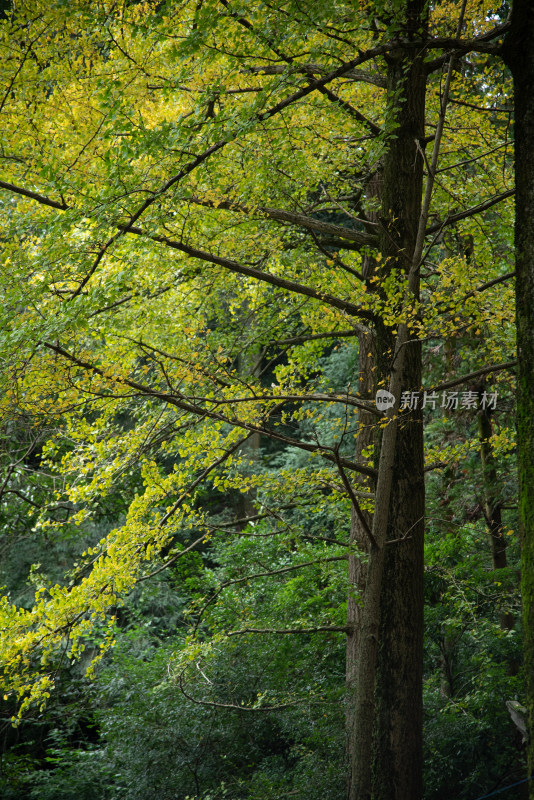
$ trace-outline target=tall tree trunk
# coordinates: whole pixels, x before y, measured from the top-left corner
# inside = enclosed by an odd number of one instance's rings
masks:
[[[422,795],[422,674],[424,591],[423,587],[424,565],[424,456],[422,411],[415,408],[399,426],[395,456],[385,560],[380,606],[379,651],[376,690],[376,728],[374,748],[373,796],[386,800],[415,800]],[[417,58],[407,65],[412,54],[404,54],[389,66],[389,88],[403,84],[405,101],[400,107],[396,135],[386,158],[384,171],[383,216],[392,220],[383,235],[382,250],[395,266],[408,273],[415,246],[421,208],[423,177],[423,159],[416,147],[424,138],[426,73],[423,63]],[[412,337],[405,349],[403,390],[419,391],[422,379],[421,344]],[[414,26],[421,25],[422,3],[412,9]]]
[[[515,232],[516,276],[516,312],[518,360],[517,425],[519,485],[519,517],[521,544],[521,579],[526,701],[529,734],[527,747],[529,776],[534,775],[534,91],[534,0],[514,0],[511,29],[506,38],[504,49],[504,56],[513,73],[515,104],[515,151],[516,209]],[[530,797],[534,800],[534,780],[530,784]]]
[[[352,755],[348,800],[418,800],[422,793],[422,701],[424,485],[422,416],[419,409],[403,416],[403,423],[386,427],[382,443],[373,531],[379,532],[370,552],[363,614],[357,687],[354,749]],[[397,269],[405,274],[409,272],[416,243],[421,207],[423,179],[423,160],[420,150],[424,135],[426,73],[421,55],[407,48],[393,53],[388,64],[388,89],[394,134],[384,157],[381,210],[382,228],[380,247],[384,274]],[[382,327],[377,334],[378,377],[393,376],[392,383],[397,389],[419,391],[421,384],[421,347],[412,331],[392,366],[396,336],[392,330]],[[417,0],[406,5],[406,34],[422,36],[424,4]],[[388,509],[380,506],[380,495],[387,498]]]

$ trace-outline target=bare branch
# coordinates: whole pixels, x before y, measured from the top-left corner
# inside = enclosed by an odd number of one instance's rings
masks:
[[[180,676],[178,684],[179,683],[180,690],[185,697],[192,702],[198,705],[235,710],[242,712],[261,712],[277,710],[293,706],[304,702],[304,700],[293,701],[269,706],[249,706],[203,700],[199,700],[193,697],[186,692],[183,686],[182,676]]]
[[[475,215],[485,210],[514,195],[515,189],[510,189],[465,211],[449,215],[444,221],[435,223],[427,227],[426,234],[427,235],[440,231],[447,226],[461,220]]]
[[[353,628],[351,625],[325,625],[309,628],[268,629],[252,628],[246,628],[239,630],[225,632],[225,636],[231,636],[255,633],[262,634],[311,634],[321,632],[336,632],[351,633]]]
[[[376,548],[378,547],[376,540],[371,530],[363,513],[353,488],[349,481],[343,468],[339,460],[339,442],[334,449],[334,456],[337,468],[344,486],[351,500],[352,506],[372,546]]]
[[[316,63],[302,64],[298,64],[294,63],[289,66],[279,65],[269,65],[254,67],[249,67],[244,70],[245,74],[262,74],[269,75],[299,73],[324,76],[329,71],[324,67]],[[386,88],[386,79],[378,73],[374,72],[368,72],[364,70],[354,69],[344,74],[343,78],[347,80],[365,82],[381,88]]]
[[[320,445],[313,444],[289,437],[261,425],[246,423],[218,412],[206,409],[177,392],[170,394],[150,387],[129,379],[115,376],[107,373],[99,367],[75,356],[56,344],[49,342],[43,342],[43,346],[62,356],[80,368],[94,372],[113,384],[120,386],[129,386],[141,395],[158,399],[175,406],[202,419],[207,417],[253,433],[258,433],[310,453],[319,453],[323,459],[334,462],[334,456]],[[376,474],[375,470],[364,465],[359,464],[343,458],[339,460],[345,468],[356,471],[374,478]]]
[[[461,377],[438,385],[428,391],[432,392],[442,391],[475,379],[484,375],[499,371],[510,369],[517,365],[517,360],[513,360],[494,365],[477,370]]]
[[[365,233],[339,225],[332,224],[306,215],[281,209],[260,206],[252,209],[235,201],[225,201],[218,203],[208,200],[204,200],[197,196],[192,196],[191,201],[202,206],[239,212],[246,214],[259,214],[277,221],[286,222],[317,232],[339,237],[356,243],[361,246],[372,246],[377,244],[377,239],[374,235]]]
[[[125,232],[145,237],[151,240],[182,252],[193,258],[220,266],[238,274],[242,274],[296,294],[304,295],[338,309],[350,315],[372,321],[376,318],[374,312],[357,306],[352,303],[333,296],[314,288],[272,274],[260,269],[242,264],[231,259],[218,256],[209,252],[198,249],[179,241],[171,239],[165,236],[149,234],[140,228],[124,226]]]
[[[4,181],[0,181],[0,187],[15,194],[21,195],[38,202],[39,203],[63,211],[67,210],[69,207],[64,201],[60,202],[52,199],[41,194]]]

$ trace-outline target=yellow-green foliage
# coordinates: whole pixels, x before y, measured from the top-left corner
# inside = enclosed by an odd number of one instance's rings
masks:
[[[38,586],[30,608],[4,596],[1,608],[1,656],[6,692],[22,697],[21,713],[35,702],[42,707],[53,688],[57,658],[75,659],[98,633],[103,650],[113,643],[109,618],[140,577],[161,566],[160,555],[212,540],[218,534],[199,498],[205,484],[220,494],[267,497],[273,508],[306,501],[318,514],[328,506],[347,543],[351,505],[345,477],[369,511],[373,501],[352,458],[358,423],[357,365],[341,386],[328,373],[331,355],[355,351],[356,335],[377,321],[394,333],[402,320],[430,347],[471,337],[479,351],[466,347],[463,372],[513,357],[511,291],[504,282],[482,287],[510,270],[510,206],[503,200],[475,218],[448,219],[509,190],[509,141],[500,118],[476,107],[497,105],[508,90],[475,55],[476,79],[455,71],[421,274],[421,302],[405,304],[406,276],[391,268],[379,248],[377,202],[365,188],[393,134],[385,100],[383,42],[375,36],[373,4],[311,2],[305,14],[298,4],[242,4],[238,11],[226,2],[31,2],[18,2],[0,24],[0,99],[2,126],[0,322],[1,410],[6,426],[23,417],[47,433],[41,464],[54,481],[54,502],[69,505],[68,530],[82,532],[125,482],[124,514],[98,544],[83,553],[61,584]],[[294,463],[277,472],[266,469],[249,437],[260,436],[294,452]],[[434,132],[441,92],[440,73],[430,73],[427,91],[427,131]],[[479,35],[492,25],[483,7],[467,3],[466,35]],[[66,526],[44,505],[32,535],[59,534]],[[447,2],[432,11],[431,30],[446,36],[456,6]],[[463,446],[428,452],[429,461],[460,458],[478,444],[467,441]],[[371,261],[377,269],[369,282],[361,274]],[[173,541],[178,531],[187,545]]]

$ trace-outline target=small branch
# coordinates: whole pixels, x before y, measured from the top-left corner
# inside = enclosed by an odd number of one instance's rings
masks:
[[[339,442],[334,449],[334,457],[337,468],[344,486],[351,500],[352,505],[361,524],[370,542],[376,549],[377,543],[369,527],[354,491],[339,460]]]
[[[449,171],[455,169],[462,168],[469,164],[477,161],[501,149],[510,147],[508,142],[504,142],[489,150],[482,154],[476,156],[472,158],[461,161],[451,165],[436,169],[436,174]],[[448,101],[452,103],[454,101]]]
[[[162,518],[158,527],[163,527],[180,506],[183,501],[212,471],[223,463],[250,438],[252,434],[248,434],[240,439],[231,447],[224,451],[221,457],[217,459],[213,462],[188,486],[187,491],[183,493],[172,507]]]
[[[129,379],[108,374],[101,368],[75,356],[56,344],[49,342],[43,342],[43,346],[57,353],[83,369],[91,371],[116,385],[129,387],[135,390],[143,396],[152,397],[168,403],[201,419],[210,418],[253,433],[260,433],[272,439],[311,453],[320,453],[321,457],[329,461],[334,462],[334,456],[320,445],[316,445],[296,439],[290,437],[260,425],[246,423],[211,410],[206,410],[187,397],[178,393],[174,394],[169,394]],[[364,465],[358,464],[343,458],[341,462],[345,468],[359,472],[373,478],[376,476],[376,471]]]
[[[353,626],[349,625],[325,625],[311,628],[266,629],[252,628],[246,628],[238,630],[226,632],[225,636],[231,636],[247,634],[303,634],[311,634],[321,632],[342,632],[348,634],[353,632]]]
[[[484,375],[499,371],[509,369],[517,365],[517,361],[516,359],[480,369],[456,379],[437,385],[428,391],[433,392],[442,391],[467,382],[483,375]]]
[[[280,222],[286,222],[317,232],[341,237],[362,246],[376,244],[376,237],[353,229],[330,223],[300,213],[264,206],[259,206],[253,209],[236,201],[229,200],[218,203],[211,200],[204,200],[196,195],[189,200],[197,205],[214,209],[219,209],[239,212],[247,215],[258,214]]]
[[[180,676],[178,683],[181,693],[190,701],[198,705],[234,710],[242,712],[265,712],[277,710],[297,705],[306,701],[304,700],[300,700],[268,706],[256,706],[258,707],[240,705],[228,703],[221,703],[213,701],[199,700],[188,694],[185,690],[183,684],[182,676]]]
[[[141,583],[151,578],[167,569],[182,557],[202,543],[210,534],[209,530],[196,540],[190,545],[182,550],[158,568],[147,574],[137,578],[136,583]]]
[[[242,264],[231,259],[218,256],[212,253],[195,248],[178,240],[171,239],[165,236],[149,234],[140,228],[130,225],[120,226],[125,232],[141,236],[184,253],[190,257],[222,267],[232,272],[252,277],[260,281],[294,293],[309,297],[325,304],[343,311],[349,315],[372,321],[375,319],[375,314],[369,310],[360,308],[349,301],[342,300],[318,289],[283,278],[260,269]]]
[[[426,235],[440,231],[447,226],[466,218],[474,216],[483,211],[488,209],[502,201],[514,195],[516,189],[510,189],[465,211],[450,215],[443,221],[429,226],[426,230]]]
[[[63,211],[67,210],[69,207],[64,201],[60,202],[51,199],[43,195],[13,184],[0,180],[0,187],[15,194],[21,195],[38,202],[41,204]]]
[[[221,584],[216,594],[220,594],[221,591],[231,585],[234,585],[258,578],[263,577],[269,577],[282,574],[311,566],[315,566],[331,562],[347,560],[347,555],[333,556],[290,565],[278,569],[270,570],[254,573],[238,578],[227,581]]]
[[[339,561],[348,561],[348,555],[341,556],[333,556],[292,565],[275,570],[270,570],[251,574],[224,582],[218,588],[209,598],[200,611],[194,630],[197,630],[208,607],[215,602],[218,597],[225,588],[259,578],[264,577],[270,577],[274,575],[281,575],[293,571],[330,562]]]
[[[363,114],[346,101],[345,101],[325,86],[319,90],[322,94],[326,96],[329,100],[337,105],[361,123],[366,126],[373,135],[377,136],[382,133],[382,129]]]
[[[442,461],[438,462],[434,462],[425,466],[424,468],[424,472],[429,472],[438,469],[447,468],[445,467],[449,466],[449,462],[445,462]]]
[[[505,108],[494,107],[489,107],[479,106],[475,104],[462,100],[456,99],[451,99],[450,102],[451,104],[458,105],[471,108],[481,112],[500,113],[504,113],[509,114],[513,113],[513,107]]]
[[[325,339],[326,338],[345,338],[357,336],[360,331],[358,328],[352,330],[338,331],[333,331],[315,334],[305,334],[284,339],[275,340],[268,342],[267,346],[284,346],[304,343],[309,341]]]
[[[477,287],[472,291],[467,294],[463,299],[462,297],[462,302],[470,297],[486,290],[498,284],[506,281],[512,278],[516,275],[515,271],[512,271],[489,281]]]
[[[319,64],[313,63],[308,64],[292,64],[291,66],[277,65],[269,65],[254,67],[248,67],[245,71],[246,74],[263,74],[268,75],[300,73],[310,75],[323,75],[327,74],[327,70]],[[386,79],[378,73],[368,72],[364,70],[355,69],[345,73],[343,78],[347,80],[365,82],[380,88],[386,88]]]
[[[441,301],[449,304],[439,310],[440,315],[453,312],[460,305],[466,302],[469,298],[474,297],[498,284],[505,282],[515,277],[516,273],[513,271],[493,279],[476,287],[465,294],[457,301],[453,303],[446,301]]]
[[[13,494],[15,495],[28,504],[36,508],[40,509],[42,506],[31,499],[25,496],[23,493],[16,489],[4,489],[2,494]]]

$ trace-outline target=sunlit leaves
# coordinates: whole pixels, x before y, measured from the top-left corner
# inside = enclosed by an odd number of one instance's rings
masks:
[[[67,535],[92,542],[60,584],[35,571],[41,582],[33,609],[4,604],[8,679],[17,693],[42,702],[53,685],[51,664],[58,653],[74,659],[136,582],[199,546],[218,564],[203,573],[189,617],[197,622],[206,603],[206,624],[305,625],[340,621],[346,590],[345,568],[351,501],[343,478],[355,484],[354,443],[358,435],[356,337],[363,327],[381,326],[394,336],[400,321],[423,340],[430,374],[439,380],[512,357],[511,290],[497,280],[510,271],[511,225],[508,201],[488,206],[472,220],[469,210],[509,191],[509,134],[499,107],[508,89],[490,64],[471,54],[455,72],[421,272],[421,301],[408,303],[406,278],[378,248],[378,233],[387,224],[378,199],[368,191],[395,125],[390,114],[398,96],[390,86],[388,108],[381,54],[323,84],[315,82],[396,33],[401,4],[249,3],[215,2],[65,4],[58,2],[20,3],[1,26],[2,181],[16,188],[2,190],[0,348],[3,391],[0,406],[7,425],[23,419],[47,431],[40,466],[55,495],[32,509],[32,530],[37,536]],[[442,90],[439,64],[427,83],[427,141],[418,143],[418,157],[428,158]],[[461,463],[479,445],[468,437],[463,443],[430,442],[428,462]],[[467,3],[466,35],[481,34],[492,20],[476,3]],[[445,4],[431,11],[432,34],[447,35],[453,6]],[[259,571],[261,587],[274,586],[271,602],[262,607],[247,581]],[[200,645],[193,637],[179,657],[191,661]],[[324,613],[328,593],[336,597],[336,613]],[[372,511],[372,495],[359,492],[362,508]],[[508,433],[502,430],[501,453],[510,452]],[[68,511],[66,520],[55,513],[53,503]],[[293,564],[297,574],[278,572]]]

